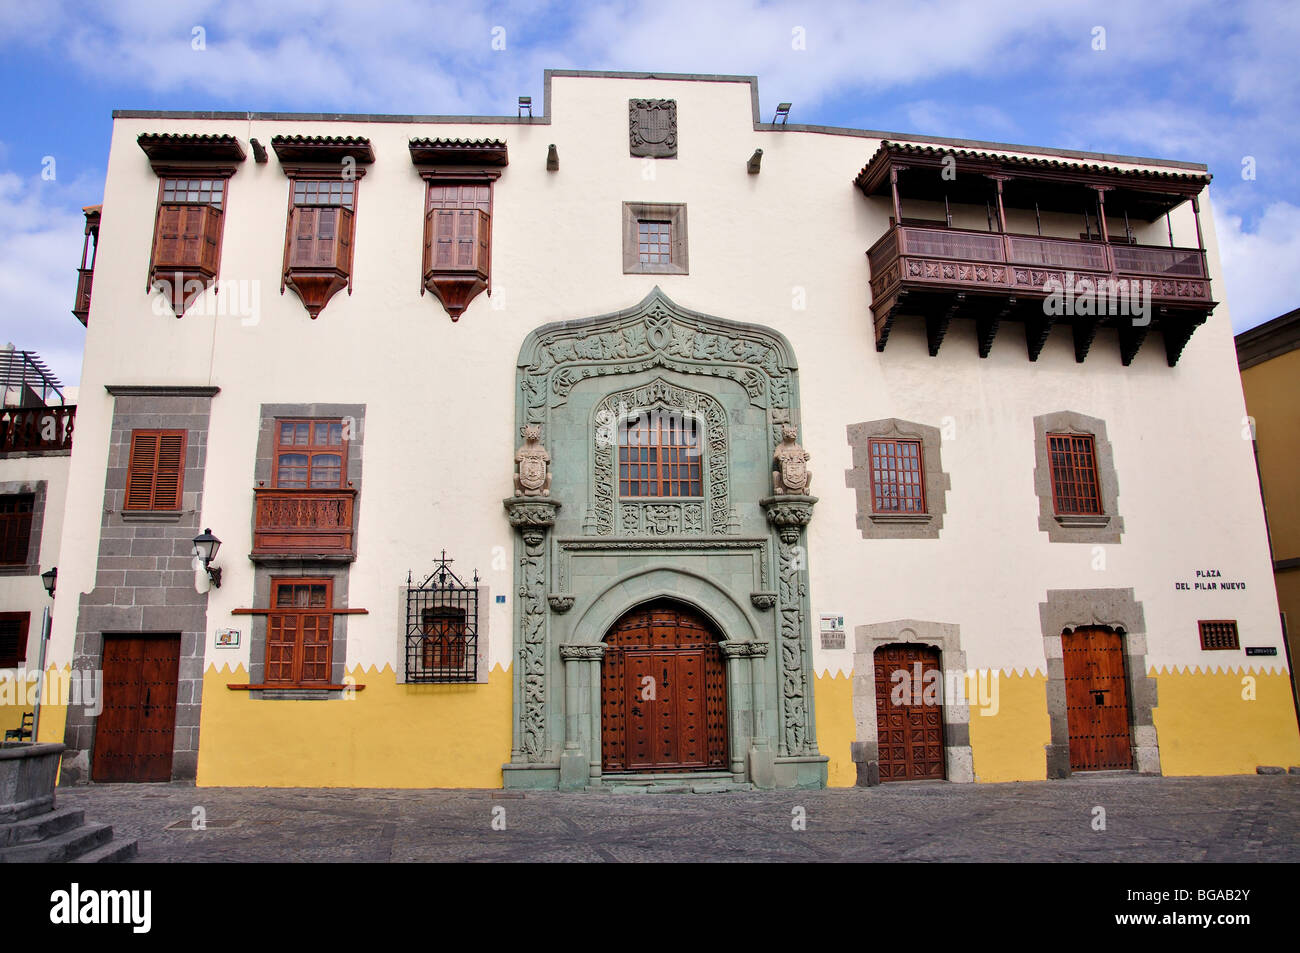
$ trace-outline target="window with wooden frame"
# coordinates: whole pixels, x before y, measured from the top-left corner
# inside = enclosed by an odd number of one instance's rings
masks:
[[[1059,515],[1099,515],[1103,513],[1096,463],[1093,434],[1048,433],[1047,438],[1054,511]]]
[[[1203,620],[1198,622],[1201,647],[1204,650],[1236,650],[1240,648],[1237,620]]]
[[[922,514],[926,512],[924,485],[925,481],[921,440],[874,438],[869,441],[873,513],[896,514]]]
[[[285,419],[277,418],[275,422],[275,445],[273,467],[273,486],[278,489],[336,489],[346,486],[346,442],[343,437],[343,421],[339,419]]]
[[[265,683],[280,685],[329,685],[331,680],[333,629],[332,578],[271,578],[271,606],[267,618],[267,633],[265,663]]]
[[[131,434],[130,455],[123,509],[153,511],[180,510],[182,501],[187,437],[185,430],[133,430]]]
[[[0,616],[0,668],[14,668],[25,662],[27,655],[27,645],[30,616],[27,612],[2,612]]]
[[[299,297],[314,320],[336,292],[346,288],[351,291],[354,230],[358,182],[354,180],[296,177],[291,179],[282,286],[292,288]]]
[[[474,297],[489,286],[491,241],[492,185],[491,180],[449,181],[431,179],[427,187],[424,230],[423,287],[438,296],[455,321]]]
[[[431,606],[423,609],[421,626],[423,634],[422,651],[423,669],[428,672],[464,669],[466,659],[467,633],[465,609],[451,606]]]
[[[619,491],[622,498],[667,497],[699,497],[703,495],[701,460],[701,428],[698,419],[680,414],[654,411],[621,422],[619,429]]]
[[[0,565],[24,565],[28,562],[35,498],[34,494],[13,494],[0,496]]]
[[[623,204],[623,273],[664,274],[688,274],[687,233],[686,205],[678,203],[640,203],[628,202]]]

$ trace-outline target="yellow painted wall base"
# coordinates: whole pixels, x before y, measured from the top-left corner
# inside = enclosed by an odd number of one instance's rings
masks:
[[[970,733],[975,779],[982,782],[1046,780],[1046,747],[1051,741],[1046,692],[1047,677],[1040,672],[1008,673],[998,672],[996,702],[996,714],[984,715],[976,704],[970,705]],[[974,686],[967,686],[972,698]]]
[[[1195,775],[1253,774],[1258,765],[1300,766],[1300,742],[1288,674],[1241,670],[1216,672],[1197,669],[1170,671],[1163,668],[1149,672],[1157,679],[1158,706],[1154,712],[1164,776]],[[1254,700],[1242,697],[1248,686],[1246,679],[1253,679]]]
[[[828,772],[828,787],[851,787],[856,784],[857,776],[856,765],[851,758],[851,745],[856,739],[856,725],[852,707],[852,676],[848,674],[833,674],[827,673],[815,679],[814,696],[818,746],[821,754],[829,757]]]
[[[232,670],[210,666],[205,673],[196,784],[200,786],[421,788],[501,788],[501,765],[510,759],[512,679],[508,670],[493,669],[486,685],[400,685],[391,667],[350,670],[349,675],[365,688],[349,700],[309,701],[254,700],[247,691],[231,691],[226,684],[249,682],[242,665]]]

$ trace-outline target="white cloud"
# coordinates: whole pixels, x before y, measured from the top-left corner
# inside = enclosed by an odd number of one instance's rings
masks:
[[[1234,331],[1240,332],[1300,306],[1300,206],[1285,202],[1277,202],[1266,207],[1255,231],[1243,231],[1241,216],[1234,214],[1225,207],[1217,210],[1216,225]]]

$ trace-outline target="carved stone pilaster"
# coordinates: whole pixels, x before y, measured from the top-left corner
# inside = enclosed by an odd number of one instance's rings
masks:
[[[547,745],[546,708],[547,608],[548,552],[547,535],[555,520],[560,505],[557,501],[515,497],[503,501],[510,522],[520,533],[524,543],[516,575],[518,598],[516,644],[516,656],[521,667],[520,688],[518,701],[519,730],[516,749],[524,761],[539,762],[545,757]]]
[[[782,756],[816,753],[816,740],[811,731],[811,691],[808,680],[809,653],[805,646],[808,637],[805,603],[807,598],[807,564],[803,548],[799,545],[803,528],[810,522],[816,497],[797,495],[777,495],[759,501],[779,539],[777,558],[777,606],[779,630],[779,671],[783,730],[780,747]]]

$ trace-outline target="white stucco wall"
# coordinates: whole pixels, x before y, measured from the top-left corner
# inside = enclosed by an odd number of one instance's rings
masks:
[[[888,202],[864,197],[851,181],[880,143],[875,138],[753,129],[749,84],[558,76],[553,79],[551,125],[155,119],[115,120],[69,490],[54,644],[58,659],[72,654],[76,594],[93,588],[112,400],[105,384],[215,385],[202,522],[222,538],[223,587],[210,593],[208,629],[249,625],[228,611],[252,604],[250,508],[260,403],[366,403],[365,463],[349,602],[371,614],[349,620],[348,666],[393,664],[399,585],[445,548],[459,570],[477,567],[492,593],[490,663],[510,665],[513,535],[500,506],[512,487],[515,361],[524,335],[544,323],[610,312],[635,304],[656,284],[685,308],[775,328],[788,338],[799,361],[803,430],[820,501],[809,533],[812,612],[844,615],[850,638],[846,651],[814,651],[815,669],[848,670],[855,625],[908,617],[959,624],[971,667],[1044,668],[1038,609],[1048,589],[1132,587],[1145,608],[1152,665],[1206,665],[1195,630],[1199,618],[1237,618],[1245,645],[1281,645],[1262,516],[1226,302],[1193,337],[1176,369],[1167,367],[1159,334],[1152,334],[1130,368],[1121,365],[1113,331],[1101,331],[1085,365],[1075,364],[1068,328],[1054,331],[1037,364],[1027,361],[1021,326],[1005,325],[987,360],[977,358],[973,322],[955,321],[938,357],[928,357],[921,323],[900,319],[883,354],[875,352],[865,252],[887,227]],[[260,283],[258,321],[188,312],[182,320],[154,313],[145,290],[158,181],[134,139],[143,132],[233,133],[250,153],[229,185],[221,279]],[[248,138],[267,144],[276,135],[368,135],[378,156],[359,187],[352,295],[338,293],[314,322],[293,293],[278,294],[288,183],[273,153],[264,166],[253,162]],[[422,137],[505,138],[511,158],[493,193],[492,297],[478,296],[457,324],[419,286],[424,185],[409,159],[407,140]],[[942,451],[952,484],[940,540],[863,540],[855,524],[856,500],[843,475],[852,464],[845,426],[888,416],[956,429]],[[1032,418],[1063,409],[1105,419],[1118,473],[1124,541],[1104,547],[1105,569],[1095,569],[1093,546],[1050,542],[1038,526]],[[690,275],[623,275],[620,225],[624,200],[688,204]],[[655,162],[628,156],[627,100],[672,97],[678,102],[679,157]],[[1216,568],[1249,586],[1239,593],[1175,593],[1197,568]],[[1212,214],[1204,202],[1202,216],[1216,300],[1225,298]],[[1196,244],[1190,207],[1173,214],[1177,244]],[[209,663],[247,662],[247,648],[208,654]],[[758,146],[764,150],[761,175],[746,175],[745,161]],[[549,143],[558,146],[559,172],[544,168]],[[1241,664],[1243,653],[1217,652],[1213,663]]]

